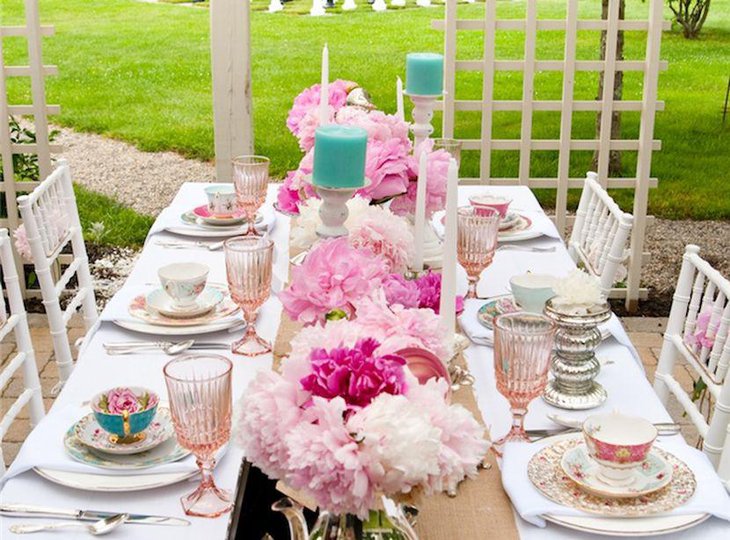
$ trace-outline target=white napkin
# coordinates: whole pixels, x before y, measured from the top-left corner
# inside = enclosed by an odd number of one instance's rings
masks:
[[[68,456],[64,447],[64,435],[71,426],[87,414],[91,412],[89,407],[82,407],[71,405],[53,408],[50,412],[33,430],[29,435],[11,466],[6,473],[0,480],[0,486],[9,479],[35,467],[40,467],[62,471],[96,474],[115,475],[173,473],[183,473],[196,471],[197,467],[194,456],[191,455],[179,461],[133,471],[104,469],[91,466],[77,461]]]
[[[557,504],[544,497],[533,485],[527,474],[527,465],[531,457],[549,443],[540,444],[508,443],[505,447],[501,468],[503,485],[519,515],[527,521],[540,527],[545,527],[545,521],[541,516],[547,513],[564,516],[589,516],[585,512]],[[670,452],[689,466],[697,479],[697,488],[691,499],[684,505],[669,512],[676,515],[702,513],[708,513],[722,519],[730,521],[730,497],[724,488],[711,464],[703,453],[689,446],[681,440],[663,442],[657,445]]]

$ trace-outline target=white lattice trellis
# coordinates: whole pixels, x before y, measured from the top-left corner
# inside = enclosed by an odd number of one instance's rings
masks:
[[[3,180],[0,184],[0,190],[4,193],[7,212],[7,218],[0,218],[0,226],[14,230],[19,224],[17,205],[17,194],[19,187],[24,192],[29,192],[41,183],[40,181],[20,182],[16,177],[13,165],[13,155],[22,154],[34,154],[38,156],[40,179],[47,177],[52,171],[51,154],[61,152],[61,146],[50,144],[49,138],[48,115],[60,113],[60,107],[56,105],[46,105],[45,92],[45,76],[57,74],[57,67],[43,64],[41,45],[41,37],[54,35],[54,28],[50,26],[41,26],[37,0],[24,0],[25,26],[0,26],[0,156],[2,160]],[[20,144],[11,142],[10,123],[10,115],[22,115],[33,116],[33,122],[37,142]],[[27,40],[28,65],[16,66],[6,64],[3,52],[3,41],[4,37],[23,37]],[[9,104],[7,82],[9,77],[30,77],[32,104]]]
[[[657,100],[658,73],[667,67],[659,58],[662,31],[670,25],[662,19],[662,0],[649,0],[648,20],[619,20],[619,0],[610,0],[607,20],[579,19],[579,0],[566,0],[566,14],[563,20],[538,19],[538,0],[526,0],[523,19],[498,19],[496,0],[486,0],[484,19],[462,20],[457,19],[457,0],[446,0],[445,19],[433,21],[433,28],[445,31],[444,99],[438,104],[443,113],[443,137],[455,138],[455,115],[461,111],[481,112],[481,136],[477,139],[462,139],[463,149],[480,151],[480,176],[463,180],[468,183],[503,184],[521,184],[536,188],[557,188],[555,221],[562,233],[570,220],[567,214],[568,189],[583,186],[585,170],[580,177],[571,178],[569,174],[571,151],[598,151],[598,176],[603,187],[635,189],[633,213],[635,221],[631,244],[628,285],[626,291],[627,307],[634,308],[640,296],[639,282],[642,263],[647,254],[643,252],[647,218],[648,189],[658,183],[650,174],[652,151],[661,149],[660,141],[653,139],[655,112],[663,109],[664,103]],[[582,30],[606,31],[606,54],[604,60],[577,60],[578,32]],[[643,72],[642,100],[616,101],[613,97],[614,79],[616,72]],[[638,31],[646,33],[645,56],[640,60],[617,60],[616,49],[619,31]],[[601,100],[575,100],[576,72],[604,72],[604,92]],[[495,72],[522,72],[522,100],[494,100]],[[498,32],[511,30],[525,32],[523,59],[500,59],[495,55]],[[611,118],[614,111],[640,113],[640,125],[638,139],[611,139]],[[562,59],[548,60],[536,58],[537,35],[541,31],[555,31],[564,33],[564,54]],[[540,100],[535,97],[535,75],[541,72],[563,72],[562,98],[558,100]],[[609,155],[612,150],[637,152],[636,175],[632,178],[609,178]],[[493,137],[494,112],[512,111],[521,113],[520,137],[516,139],[498,139]],[[457,35],[459,31],[483,32],[483,57],[476,60],[457,60]],[[533,112],[551,111],[560,113],[560,136],[555,139],[537,139],[533,137]],[[601,112],[599,137],[592,139],[573,138],[573,114],[584,111]],[[460,99],[456,94],[456,73],[465,71],[482,72],[482,99]],[[514,177],[493,177],[491,171],[492,151],[519,151],[518,175]],[[557,151],[559,155],[557,173],[554,177],[531,177],[531,153],[535,151]]]

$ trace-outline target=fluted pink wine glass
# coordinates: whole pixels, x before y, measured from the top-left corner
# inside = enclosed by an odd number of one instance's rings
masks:
[[[269,170],[270,160],[264,156],[252,155],[243,155],[233,159],[233,178],[238,207],[245,213],[248,224],[246,235],[258,235],[255,226],[257,212],[263,204],[266,198],[269,176]]]
[[[542,394],[547,383],[556,326],[554,322],[546,316],[521,312],[498,315],[494,320],[494,360],[497,390],[509,401],[512,415],[512,426],[508,434],[494,444],[500,446],[509,441],[530,441],[524,429],[524,420],[530,401]]]
[[[251,357],[271,352],[271,344],[257,334],[255,326],[258,310],[270,295],[273,266],[273,242],[266,237],[244,236],[230,239],[224,242],[225,260],[228,284],[232,299],[241,308],[247,325],[243,338],[233,344],[231,349],[233,353]]]
[[[233,505],[230,492],[216,486],[213,476],[215,452],[229,440],[231,429],[232,399],[231,384],[232,362],[221,355],[191,355],[182,356],[167,363],[163,370],[167,388],[172,419],[179,444],[193,453],[201,473],[201,481],[196,490],[180,499],[186,515],[205,517],[216,517],[231,510]]]
[[[481,274],[487,266],[491,264],[497,247],[500,219],[499,211],[489,208],[478,210],[471,206],[457,208],[457,251],[458,261],[466,271],[469,283],[468,291],[466,298],[477,298],[477,285]]]

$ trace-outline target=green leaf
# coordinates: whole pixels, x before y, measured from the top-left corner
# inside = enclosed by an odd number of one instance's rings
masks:
[[[142,396],[138,397],[138,402],[141,408],[141,410],[146,410],[149,403],[150,397],[149,393],[145,392]]]
[[[104,394],[100,399],[98,405],[100,409],[104,412],[110,413],[109,412],[108,403],[108,398],[106,394]]]

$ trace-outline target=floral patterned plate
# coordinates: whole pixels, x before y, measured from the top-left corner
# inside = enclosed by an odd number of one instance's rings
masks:
[[[565,452],[561,461],[562,470],[577,484],[583,489],[596,495],[612,498],[618,498],[637,497],[655,492],[665,487],[672,481],[672,469],[655,449],[651,451],[641,466],[634,469],[633,474],[634,479],[629,486],[611,486],[600,480],[597,475],[600,465],[590,457],[585,444],[579,444]]]
[[[220,288],[213,286],[207,286],[196,300],[194,304],[190,307],[181,308],[176,306],[172,298],[161,288],[153,291],[146,296],[146,306],[150,309],[155,310],[165,317],[176,319],[188,319],[202,315],[209,312],[217,305],[224,300],[226,295]]]
[[[222,285],[211,285],[208,287],[214,287],[223,293],[225,298],[221,301],[212,309],[197,316],[184,318],[166,316],[161,313],[147,304],[147,300],[146,295],[142,294],[134,298],[129,307],[129,312],[133,317],[151,325],[171,327],[180,327],[204,325],[219,321],[236,313],[239,308],[232,300],[228,294],[227,288]]]
[[[190,212],[205,224],[217,226],[237,225],[245,221],[245,214],[240,211],[224,216],[217,216],[211,213],[207,205],[202,205],[195,208]]]
[[[672,469],[672,476],[669,485],[650,494],[624,498],[606,497],[596,495],[583,490],[562,470],[561,461],[566,452],[584,443],[582,437],[558,441],[542,449],[533,456],[528,464],[528,477],[538,490],[547,498],[558,504],[601,516],[622,518],[650,516],[659,513],[667,512],[684,504],[693,496],[696,488],[696,480],[694,474],[687,465],[670,453],[658,448],[652,450],[666,461]]]
[[[477,318],[481,325],[492,331],[493,329],[493,321],[496,316],[508,313],[516,312],[521,310],[515,305],[515,303],[512,295],[506,295],[493,298],[487,301],[477,312]]]
[[[147,451],[164,442],[174,435],[174,429],[168,408],[158,407],[158,411],[153,420],[144,432],[145,436],[142,440],[128,444],[111,443],[109,433],[102,429],[92,413],[82,418],[71,428],[78,442],[92,449],[106,454],[123,455],[137,454]]]

